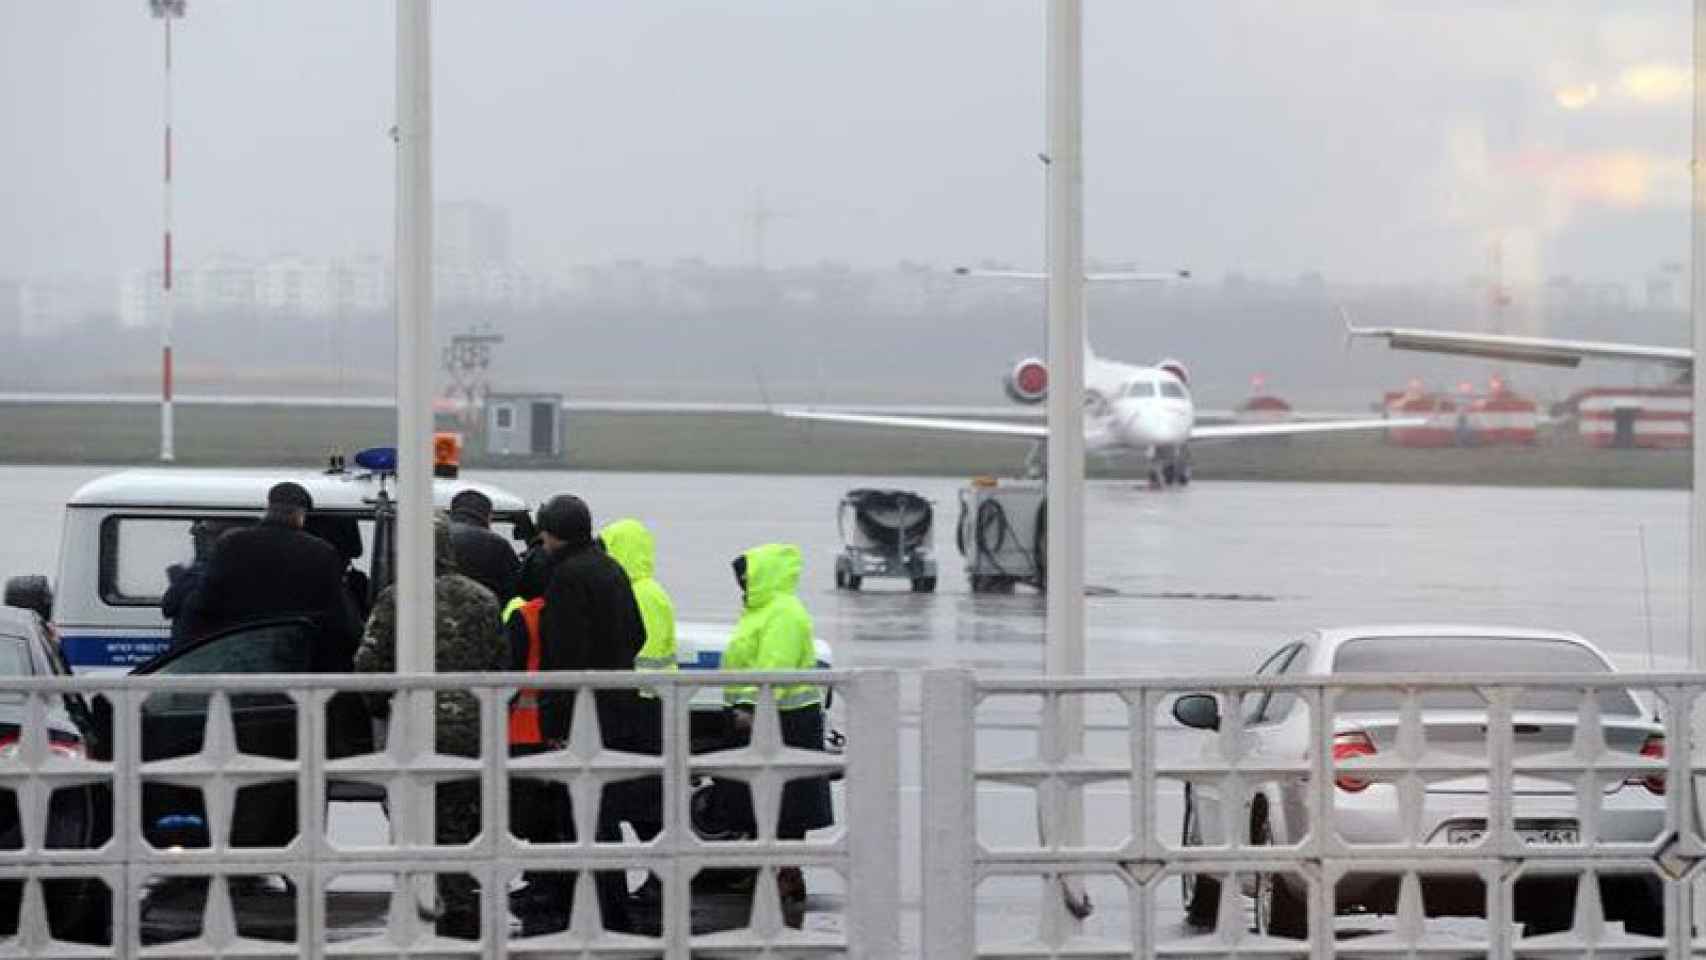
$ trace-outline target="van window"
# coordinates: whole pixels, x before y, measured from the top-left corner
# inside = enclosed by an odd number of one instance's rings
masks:
[[[100,594],[105,603],[119,605],[157,605],[169,584],[167,569],[172,564],[190,565],[194,560],[193,519],[182,517],[115,517],[107,517],[102,523],[100,541]]]
[[[168,569],[172,564],[188,566],[195,560],[198,533],[207,550],[220,534],[234,527],[254,523],[250,517],[152,516],[109,516],[103,520],[100,529],[99,590],[102,600],[111,606],[157,606],[170,583]]]

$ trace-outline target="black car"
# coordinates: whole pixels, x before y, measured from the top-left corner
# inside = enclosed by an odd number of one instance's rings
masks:
[[[308,673],[318,628],[307,618],[287,618],[243,623],[162,655],[133,671],[133,675],[176,676],[258,673]],[[146,763],[193,755],[205,745],[209,696],[196,693],[162,692],[149,695],[142,705],[141,759]],[[229,697],[235,750],[246,755],[285,760],[297,760],[297,704],[287,693],[235,692]],[[288,844],[297,830],[297,794],[294,780],[282,779],[239,788],[229,841],[234,847],[274,847]],[[199,789],[144,781],[141,823],[145,838],[157,848],[208,846],[206,805]],[[361,696],[339,693],[330,700],[326,721],[328,757],[346,757],[374,750],[373,724]],[[363,789],[357,784],[338,784],[335,799],[382,799],[383,788]],[[244,816],[246,810],[266,810],[266,816]]]
[[[48,849],[87,849],[103,845],[111,836],[111,789],[106,784],[83,784],[55,789],[49,799],[41,844]],[[45,622],[34,612],[0,607],[0,677],[62,677],[70,673]],[[44,881],[44,898],[53,935],[59,939],[104,942],[111,892],[98,880],[62,879]],[[93,711],[81,695],[70,693],[51,697],[46,705],[46,741],[49,752],[64,757],[102,759],[106,742],[99,737]],[[20,693],[0,694],[0,766],[16,758],[28,712],[27,698]],[[0,789],[0,850],[21,850],[24,845],[23,826],[15,791]],[[24,883],[18,880],[0,880],[0,936],[16,932]]]

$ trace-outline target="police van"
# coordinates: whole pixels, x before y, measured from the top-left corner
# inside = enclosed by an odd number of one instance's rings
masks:
[[[352,466],[336,456],[324,471],[196,469],[135,469],[102,476],[77,489],[66,505],[58,572],[51,584],[45,575],[13,577],[5,585],[5,604],[35,611],[57,631],[60,649],[74,671],[84,673],[126,672],[160,658],[170,647],[170,623],[160,608],[174,566],[187,567],[195,561],[196,540],[206,523],[246,524],[258,521],[265,511],[267,490],[284,479],[301,484],[313,498],[306,529],[330,542],[348,562],[351,579],[370,599],[393,578],[389,567],[395,528],[394,454],[364,450]],[[433,481],[434,506],[446,510],[455,493],[477,489],[493,503],[492,529],[522,547],[534,534],[529,503],[499,486],[461,479],[441,464]],[[679,622],[676,658],[681,669],[717,669],[731,629],[726,624]],[[819,668],[831,665],[830,647],[816,640]]]

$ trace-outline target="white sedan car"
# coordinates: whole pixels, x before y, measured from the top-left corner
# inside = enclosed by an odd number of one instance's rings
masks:
[[[1399,626],[1318,631],[1275,650],[1257,671],[1260,676],[1344,676],[1375,674],[1443,674],[1469,682],[1507,674],[1610,674],[1614,668],[1594,645],[1574,634],[1489,627]],[[1346,844],[1476,844],[1486,835],[1489,800],[1487,777],[1460,774],[1426,781],[1419,820],[1412,831],[1405,829],[1398,784],[1340,774],[1333,789],[1333,827]],[[1250,783],[1241,798],[1222,797],[1219,777],[1198,775],[1186,788],[1182,843],[1187,846],[1226,846],[1224,803],[1241,803],[1231,822],[1248,831],[1239,843],[1293,845],[1307,835],[1308,776],[1298,774]],[[1272,766],[1308,763],[1311,720],[1295,693],[1271,691],[1246,696],[1239,708],[1245,721],[1242,755]],[[1429,756],[1475,764],[1487,762],[1487,704],[1472,688],[1429,691],[1419,698],[1421,724]],[[1583,841],[1574,774],[1554,780],[1526,773],[1513,778],[1512,812],[1515,829],[1531,845],[1575,845]],[[1513,759],[1570,754],[1577,744],[1581,690],[1525,691],[1511,711]],[[1598,843],[1651,843],[1659,838],[1665,824],[1664,776],[1631,774],[1603,785],[1598,816]],[[1396,690],[1367,689],[1341,695],[1332,721],[1334,760],[1396,752],[1402,697]],[[1598,693],[1605,763],[1655,768],[1664,755],[1664,727],[1635,691],[1612,687]],[[1306,936],[1306,887],[1296,874],[1238,875],[1243,894],[1252,899],[1256,930],[1266,935]],[[1601,896],[1607,922],[1621,921],[1630,933],[1663,934],[1662,887],[1653,875],[1601,876]],[[1514,909],[1531,933],[1569,928],[1575,902],[1573,878],[1536,877],[1517,881]],[[1424,908],[1429,916],[1483,916],[1488,895],[1477,877],[1430,874],[1421,880]],[[1399,876],[1373,872],[1348,874],[1336,887],[1337,912],[1393,913],[1398,899]],[[1184,876],[1187,917],[1197,927],[1215,927],[1221,896],[1218,876]],[[1221,699],[1192,693],[1174,701],[1173,716],[1188,728],[1218,730]],[[1204,758],[1224,764],[1218,736],[1204,742]]]

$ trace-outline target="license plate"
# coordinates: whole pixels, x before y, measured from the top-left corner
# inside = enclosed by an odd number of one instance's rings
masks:
[[[1518,829],[1518,834],[1526,845],[1568,845],[1579,844],[1579,829],[1573,826],[1568,827],[1534,828]],[[1481,842],[1485,834],[1485,829],[1481,827],[1450,827],[1447,831],[1447,843],[1454,845],[1475,845]]]

